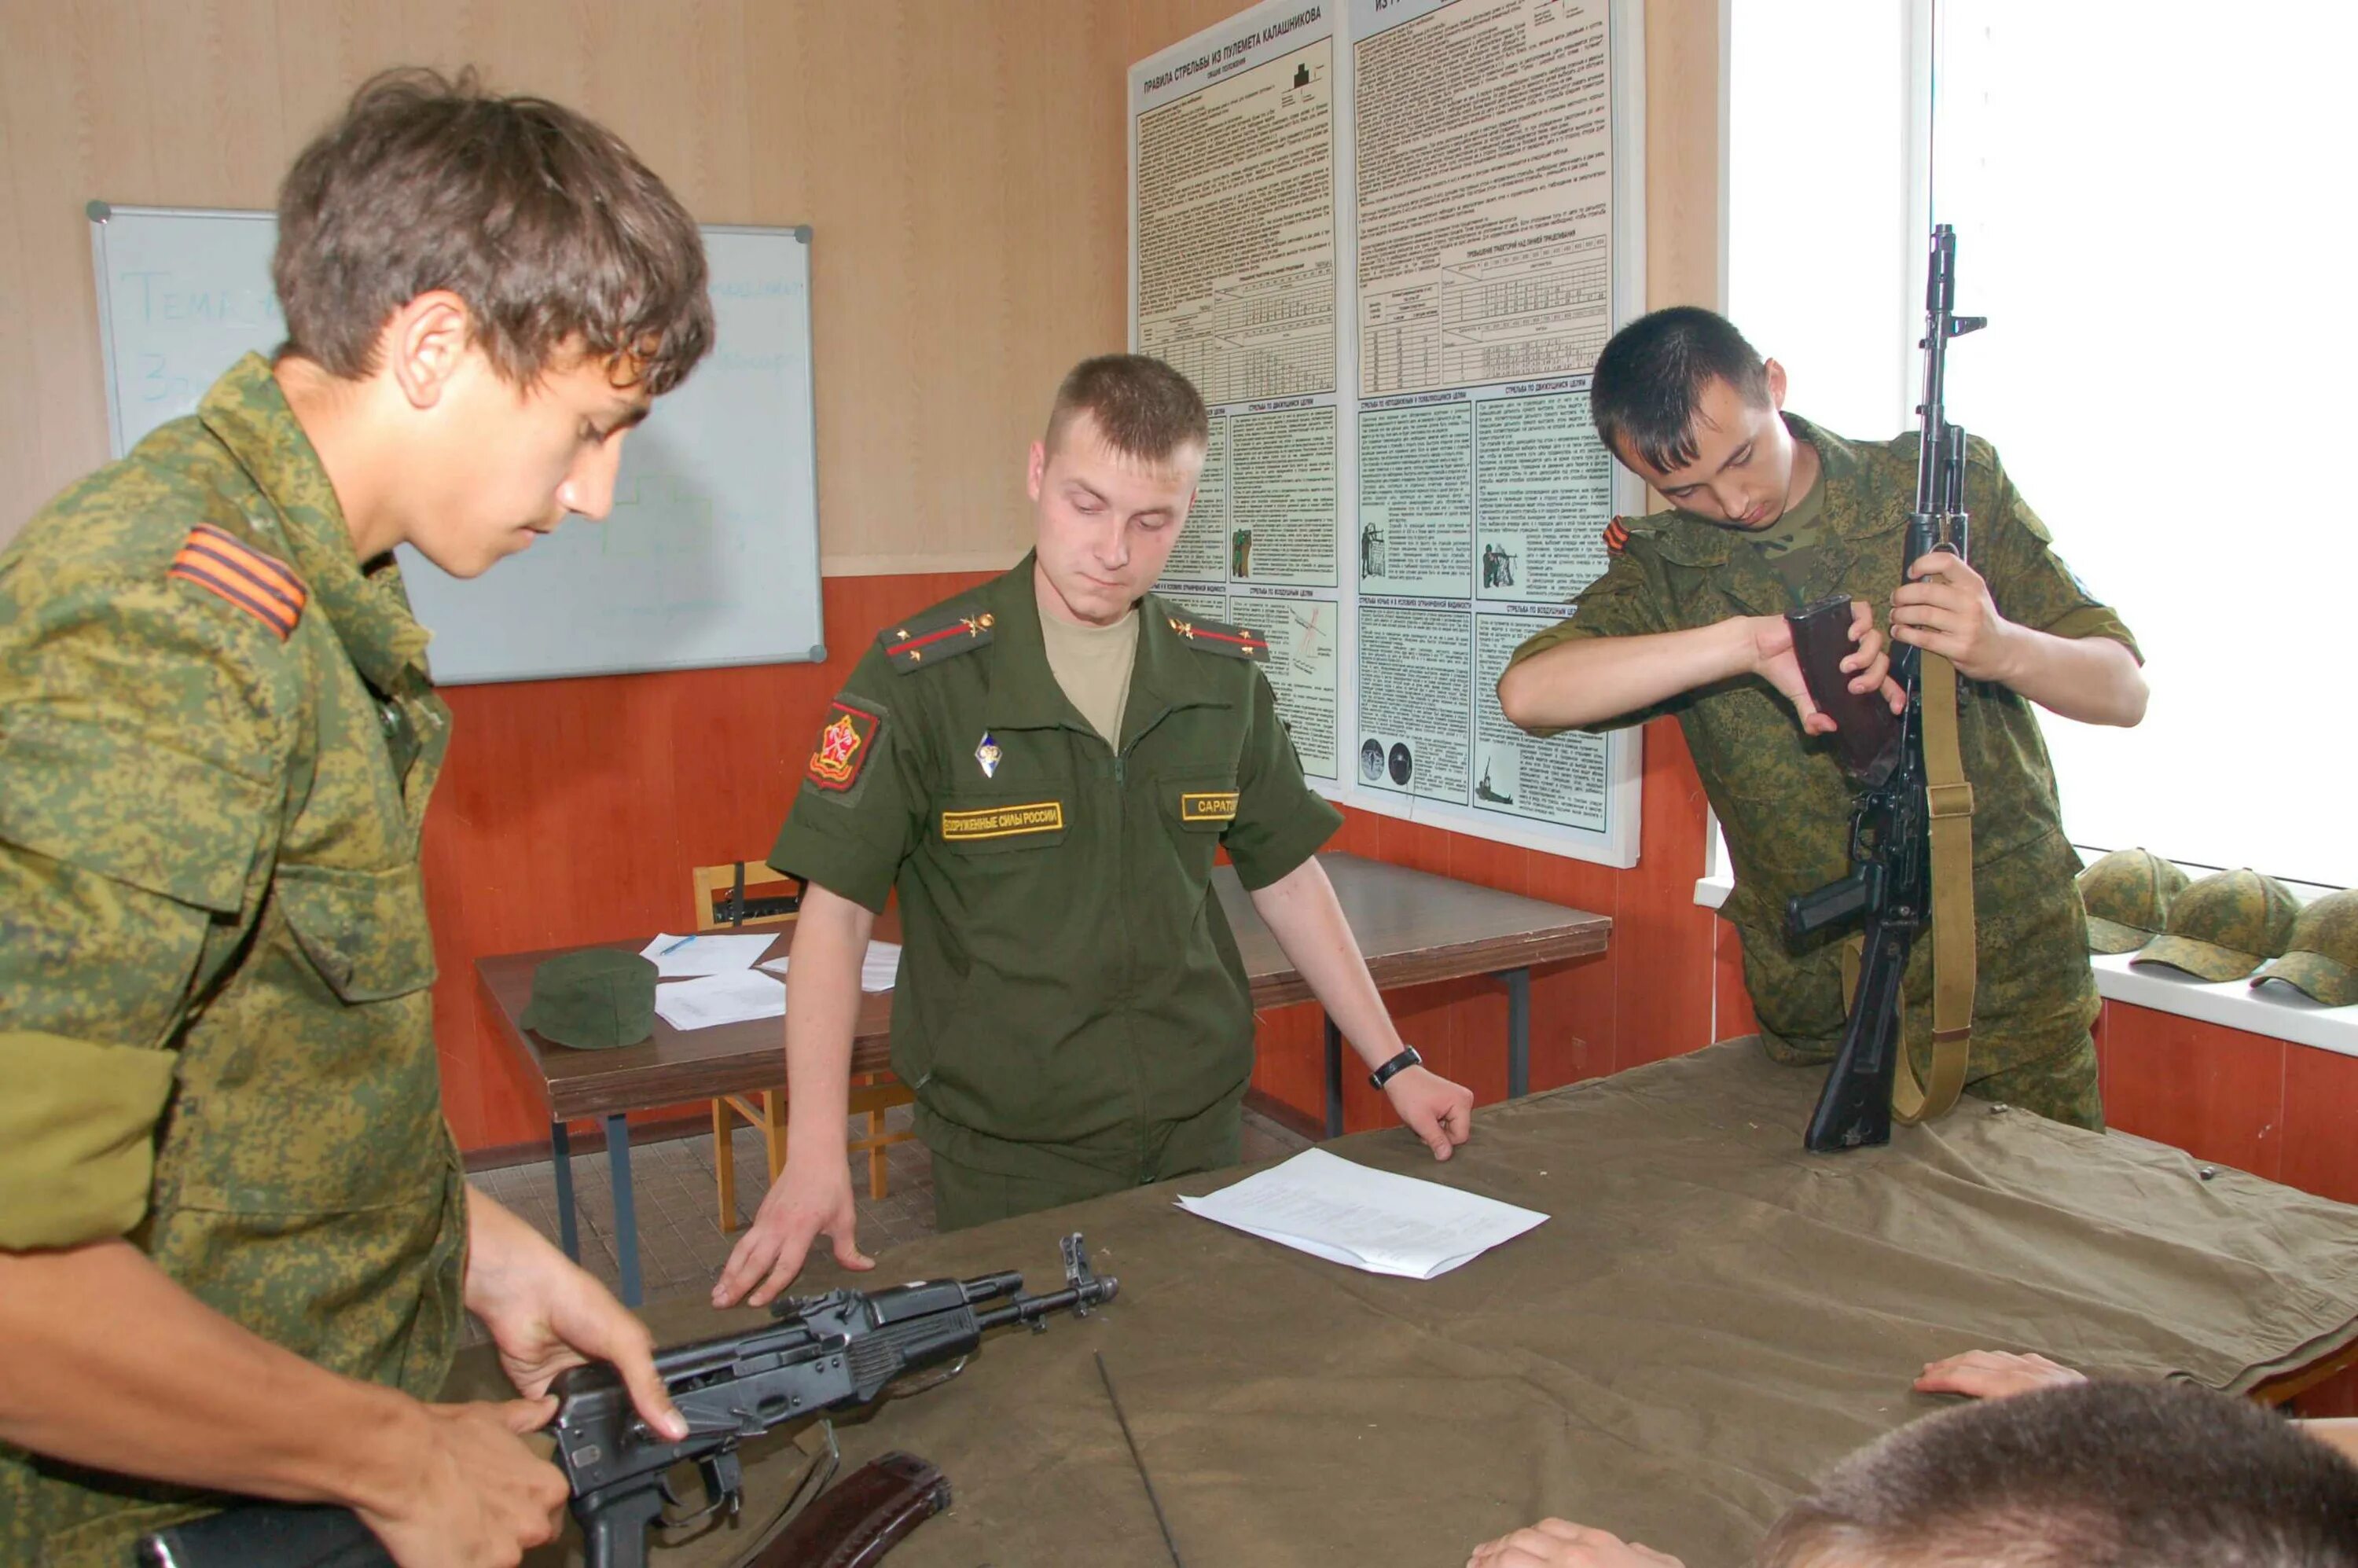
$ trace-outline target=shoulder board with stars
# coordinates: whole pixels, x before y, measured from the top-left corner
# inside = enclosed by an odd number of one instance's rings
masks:
[[[1166,612],[1167,624],[1183,642],[1200,651],[1266,664],[1271,651],[1265,638],[1246,629],[1178,612]]]
[[[992,613],[968,606],[930,611],[883,630],[877,640],[895,672],[904,675],[980,647],[992,642],[994,620]]]

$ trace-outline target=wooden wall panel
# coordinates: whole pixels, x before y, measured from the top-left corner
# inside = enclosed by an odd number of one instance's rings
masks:
[[[362,78],[389,64],[477,65],[498,89],[543,92],[600,117],[629,140],[703,222],[814,225],[815,352],[822,552],[830,575],[987,568],[1021,552],[1027,524],[1014,481],[1056,379],[1076,359],[1120,345],[1125,326],[1123,73],[1132,18],[1121,0],[704,0],[654,6],[617,0],[101,0],[87,5],[0,0],[0,345],[18,372],[0,385],[0,544],[49,494],[106,459],[103,393],[84,206],[94,196],[124,203],[269,207],[284,167]]]
[[[691,915],[691,867],[767,854],[827,703],[883,624],[981,580],[981,574],[827,579],[824,607],[832,654],[829,662],[450,688],[455,734],[427,826],[424,865],[440,973],[434,995],[447,1108],[463,1147],[472,1150],[546,1139],[546,1124],[533,1087],[499,1044],[471,970],[480,956],[684,929]]]
[[[2109,1067],[2104,1076],[2108,1124],[2274,1180],[2282,1173],[2288,1052],[2308,1052],[2279,1040],[2134,1006],[2106,1003],[2104,1048]]]

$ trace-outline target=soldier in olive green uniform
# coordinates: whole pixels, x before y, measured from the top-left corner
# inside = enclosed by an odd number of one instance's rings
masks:
[[[1085,362],[1067,381],[1031,470],[1040,546],[1009,574],[884,631],[831,708],[771,862],[812,882],[796,934],[787,1024],[792,1104],[788,1164],[716,1291],[717,1301],[784,1288],[818,1229],[853,1263],[840,1089],[849,1048],[849,1005],[810,1014],[806,945],[828,936],[813,908],[851,911],[857,943],[897,888],[905,945],[893,1010],[893,1065],[916,1096],[916,1128],[933,1152],[938,1217],[947,1228],[1234,1162],[1254,1042],[1249,988],[1209,875],[1223,848],[1269,924],[1371,1066],[1401,1117],[1442,1156],[1467,1133],[1470,1095],[1418,1066],[1391,1027],[1313,854],[1341,821],[1308,786],[1260,665],[1269,650],[1256,634],[1194,617],[1151,593],[1193,494],[1204,450],[1204,408],[1184,380],[1155,361],[1122,356]]]
[[[450,732],[390,549],[407,539],[451,571],[472,576],[572,510],[603,513],[620,430],[697,361],[710,335],[695,227],[618,141],[565,111],[409,74],[374,83],[290,175],[276,273],[294,341],[276,366],[249,354],[182,417],[49,504],[0,558],[0,1335],[16,1364],[0,1401],[0,1563],[119,1565],[140,1531],[205,1511],[222,1491],[352,1504],[404,1563],[496,1557],[546,1538],[563,1479],[514,1436],[547,1418],[544,1401],[430,1409],[471,1307],[528,1393],[585,1353],[619,1361],[651,1420],[671,1426],[642,1328],[601,1288],[495,1204],[470,1201],[440,1104],[429,988],[437,971],[418,868],[420,824]],[[411,210],[470,232],[491,202],[516,218],[501,266],[560,241],[595,195],[670,232],[671,254],[588,257],[636,276],[663,318],[577,325],[557,341],[500,341],[482,323],[514,302],[474,275],[384,277],[384,318],[314,286],[353,208]],[[591,346],[618,333],[656,356],[632,385]],[[587,290],[554,267],[514,278],[544,305]],[[467,461],[474,504],[446,505],[434,476]],[[406,186],[384,148],[443,145]],[[543,193],[541,211],[515,211],[514,184]]]
[[[1779,410],[1784,373],[1709,312],[1679,308],[1632,323],[1600,357],[1594,395],[1599,428],[1619,457],[1680,507],[1608,528],[1609,569],[1579,596],[1572,619],[1520,647],[1499,688],[1506,712],[1529,729],[1610,728],[1675,713],[1729,846],[1736,885],[1723,912],[1743,935],[1747,981],[1769,1054],[1785,1062],[1826,1061],[1840,1039],[1849,999],[1842,987],[1839,933],[1795,950],[1782,935],[1785,900],[1845,874],[1852,791],[1823,737],[1833,725],[1807,700],[1781,616],[1830,594],[1851,595],[1859,611],[1852,687],[1897,697],[1868,607],[1893,603],[1896,637],[1950,654],[1961,675],[1958,729],[1965,773],[1974,790],[1974,857],[1979,965],[1967,1088],[2088,1127],[2103,1124],[2090,1028],[2098,1008],[2074,878],[2080,861],[2062,833],[2055,782],[2031,705],[2096,721],[2136,723],[2145,693],[2131,633],[2070,571],[1987,445],[1971,443],[1965,485],[1973,523],[1971,568],[1937,554],[1913,565],[1902,559],[1916,470],[1916,436],[1856,445]],[[1920,1068],[1930,1062],[1930,943],[1918,943],[1908,976],[1907,1038]],[[1676,408],[1679,392],[1689,397],[1677,428],[1643,429],[1647,409]]]

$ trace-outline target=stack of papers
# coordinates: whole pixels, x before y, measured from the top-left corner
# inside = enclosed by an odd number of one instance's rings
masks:
[[[659,1016],[676,1030],[689,1030],[784,1015],[785,989],[781,981],[756,969],[741,968],[733,973],[715,974],[656,987],[655,1009]]]
[[[864,992],[879,992],[892,989],[895,985],[902,949],[899,944],[883,941],[871,941],[863,957],[860,988]],[[758,966],[763,969],[783,978],[788,973],[789,957],[782,956]]]
[[[1369,1169],[1314,1149],[1205,1197],[1180,1196],[1178,1206],[1194,1214],[1330,1260],[1377,1273],[1429,1280],[1457,1267],[1479,1253],[1543,1223],[1548,1216],[1432,1183]]]
[[[658,979],[716,975],[750,969],[778,934],[773,932],[752,935],[730,934],[658,935],[640,954],[658,965]]]

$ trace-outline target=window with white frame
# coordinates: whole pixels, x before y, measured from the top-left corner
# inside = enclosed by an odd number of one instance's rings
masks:
[[[2094,849],[2142,845],[2196,866],[2250,866],[2290,881],[2358,884],[2358,827],[2353,827],[2349,597],[2339,478],[2348,466],[2341,414],[2352,375],[2352,224],[2336,171],[2347,136],[2342,76],[2358,37],[2350,8],[2267,4],[2235,13],[2169,0],[2125,8],[2026,0],[1939,0],[1937,93],[1929,117],[1922,107],[1931,6],[1897,0],[1730,0],[1729,315],[1792,375],[1790,406],[1849,435],[1884,436],[1911,421],[1925,230],[1932,215],[1959,230],[1959,311],[1991,320],[1950,353],[1949,415],[1992,443],[2070,565],[2136,632],[2153,696],[2144,725],[2125,731],[2044,718],[2071,837]]]

